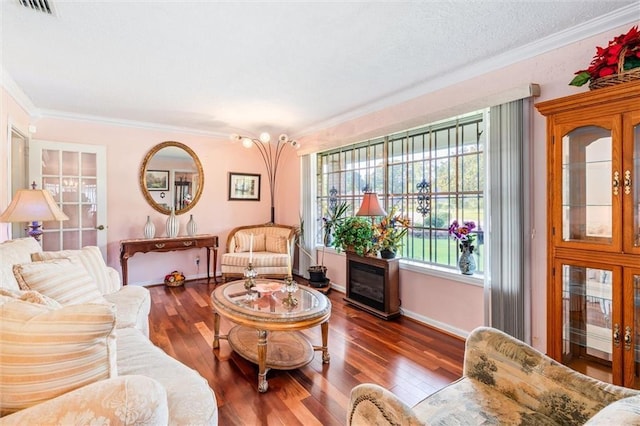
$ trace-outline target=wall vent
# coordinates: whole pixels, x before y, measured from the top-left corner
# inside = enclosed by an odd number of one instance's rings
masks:
[[[40,12],[51,15],[55,15],[53,7],[50,0],[17,0],[21,5],[32,10]]]

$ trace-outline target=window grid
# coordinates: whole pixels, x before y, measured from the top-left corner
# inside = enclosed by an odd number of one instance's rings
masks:
[[[377,193],[386,211],[395,205],[403,216],[409,217],[411,225],[402,249],[402,256],[419,262],[452,268],[457,267],[459,252],[456,241],[448,235],[448,226],[454,218],[462,221],[473,220],[478,228],[474,244],[478,262],[478,272],[482,273],[484,206],[485,131],[483,117],[485,112],[481,111],[444,122],[390,135],[383,138],[356,144],[318,154],[318,188],[317,213],[319,218],[325,217],[330,201],[330,190],[335,187],[337,203],[345,201],[351,206],[346,215],[354,215],[361,202],[365,186]],[[419,194],[417,186],[424,179],[430,183],[431,211],[423,216],[417,212]],[[317,241],[322,242],[322,227],[318,227]]]

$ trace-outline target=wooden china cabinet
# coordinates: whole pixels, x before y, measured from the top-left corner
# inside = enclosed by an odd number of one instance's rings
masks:
[[[591,91],[541,103],[535,105],[547,119],[548,189],[548,273],[547,277],[548,317],[548,354],[555,359],[579,371],[596,378],[627,387],[640,388],[640,81]]]

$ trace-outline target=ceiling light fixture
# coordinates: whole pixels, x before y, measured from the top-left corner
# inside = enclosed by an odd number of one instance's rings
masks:
[[[275,186],[279,160],[284,147],[289,145],[294,148],[298,149],[300,145],[297,141],[291,139],[285,134],[281,134],[275,144],[271,143],[271,137],[269,133],[263,132],[256,138],[235,134],[230,135],[230,139],[234,141],[240,141],[245,148],[257,147],[262,157],[268,172],[268,178],[270,189],[271,213],[271,223],[275,223],[275,213],[274,202]]]

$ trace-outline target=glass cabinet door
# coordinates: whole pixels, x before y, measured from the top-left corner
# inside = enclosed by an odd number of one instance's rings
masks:
[[[640,253],[640,137],[640,111],[636,111],[625,114],[623,118],[624,128],[623,166],[621,171],[622,175],[622,184],[624,219],[625,222],[623,226],[624,240],[624,251],[628,253]]]
[[[624,327],[621,345],[623,351],[624,363],[624,386],[640,389],[640,269],[627,269],[625,272],[625,298],[628,294],[630,300],[625,302],[624,321]]]
[[[561,280],[562,298],[562,363],[574,369],[597,379],[613,383],[622,380],[615,376],[620,374],[615,357],[621,352],[616,345],[616,333],[621,334],[621,308],[617,305],[621,299],[617,294],[621,288],[621,269],[617,267],[606,267],[588,266],[558,261],[555,270],[561,272],[557,278]]]
[[[561,242],[598,245],[600,250],[613,250],[620,244],[619,237],[614,231],[614,217],[620,213],[615,211],[617,201],[615,184],[622,178],[615,176],[612,142],[612,130],[599,125],[585,125],[571,130],[563,134],[561,145],[562,178],[561,187],[561,209],[562,219]]]

